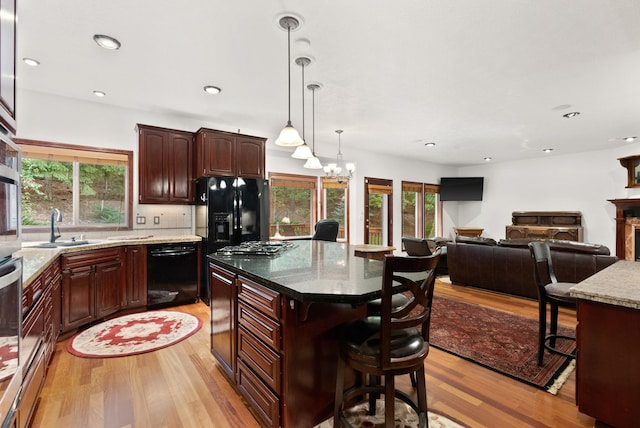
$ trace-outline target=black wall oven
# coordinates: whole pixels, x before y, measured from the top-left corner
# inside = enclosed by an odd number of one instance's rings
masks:
[[[13,253],[21,249],[20,220],[20,153],[18,148],[7,136],[0,132],[0,260],[12,256]]]
[[[21,249],[20,220],[20,151],[12,141],[4,128],[0,125],[0,424],[11,422],[15,416],[22,379],[22,366],[24,365],[25,353],[32,353],[25,348],[21,337],[22,313],[22,259],[13,255]]]

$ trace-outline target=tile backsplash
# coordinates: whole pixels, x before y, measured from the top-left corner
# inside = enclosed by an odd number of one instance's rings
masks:
[[[161,236],[190,235],[194,234],[194,210],[193,206],[185,205],[165,205],[146,204],[134,206],[133,214],[133,228],[129,231],[101,231],[89,230],[86,232],[68,232],[62,231],[62,239],[68,239],[82,235],[87,239],[105,239],[110,237],[128,235],[146,235]],[[41,233],[23,233],[22,237],[24,241],[32,241],[37,242],[49,240],[49,231]]]

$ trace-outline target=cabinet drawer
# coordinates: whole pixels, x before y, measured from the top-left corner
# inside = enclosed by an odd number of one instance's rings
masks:
[[[20,396],[19,413],[19,428],[24,428],[28,426],[37,402],[40,391],[44,383],[45,375],[45,360],[44,349],[40,350],[34,363],[26,375]]]
[[[281,300],[280,294],[264,287],[244,277],[238,277],[238,298],[267,315],[279,320],[281,313],[281,308],[280,304]]]
[[[238,388],[245,399],[251,404],[254,409],[261,417],[268,427],[278,428],[280,425],[280,410],[278,397],[271,391],[264,384],[252,371],[239,360],[238,363]]]
[[[262,341],[277,351],[280,350],[281,336],[281,331],[280,324],[244,303],[240,302],[238,308],[238,320],[241,325],[256,336]]]
[[[255,338],[248,330],[241,326],[238,330],[238,358],[243,361],[246,365],[253,369],[261,379],[277,393],[280,394],[281,381],[281,360],[279,354],[275,352],[263,343]]]
[[[98,264],[105,262],[109,262],[121,258],[121,247],[115,247],[117,248],[112,248],[97,250],[86,251],[63,255],[61,258],[62,269],[66,270]]]

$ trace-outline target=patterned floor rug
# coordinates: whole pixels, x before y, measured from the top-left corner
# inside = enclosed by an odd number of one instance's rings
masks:
[[[86,358],[99,358],[118,357],[148,352],[167,347],[187,338],[197,332],[201,325],[200,319],[192,315],[175,311],[149,311],[120,317],[107,321],[89,328],[81,332],[67,342],[67,351],[74,355]]]
[[[381,400],[376,400],[376,415],[368,416],[368,403],[359,404],[349,409],[345,412],[350,424],[355,428],[384,428],[384,402]],[[419,426],[417,414],[407,405],[400,401],[396,400],[394,412],[396,417],[395,428],[415,428]],[[428,424],[429,428],[464,428],[464,426],[459,424],[444,416],[432,412],[428,412]],[[313,428],[333,428],[333,418],[329,419]]]
[[[546,352],[542,367],[537,365],[538,320],[514,315],[500,311],[435,295],[433,303],[433,310],[430,331],[430,344],[435,347],[486,367],[547,391],[555,395],[566,380],[575,366],[575,360]],[[563,340],[557,343],[558,347],[567,352],[574,352],[576,342]],[[558,327],[561,334],[575,337],[575,329]]]
[[[18,367],[18,340],[17,336],[8,337],[4,336],[0,338],[0,381],[13,375]]]

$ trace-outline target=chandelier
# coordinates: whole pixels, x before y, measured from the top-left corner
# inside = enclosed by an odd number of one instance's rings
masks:
[[[324,169],[326,176],[336,179],[338,183],[342,183],[351,179],[355,170],[355,165],[352,163],[348,163],[344,164],[343,157],[341,151],[341,134],[344,130],[338,130],[334,131],[338,134],[339,142],[339,147],[335,163],[331,163],[325,166]]]

